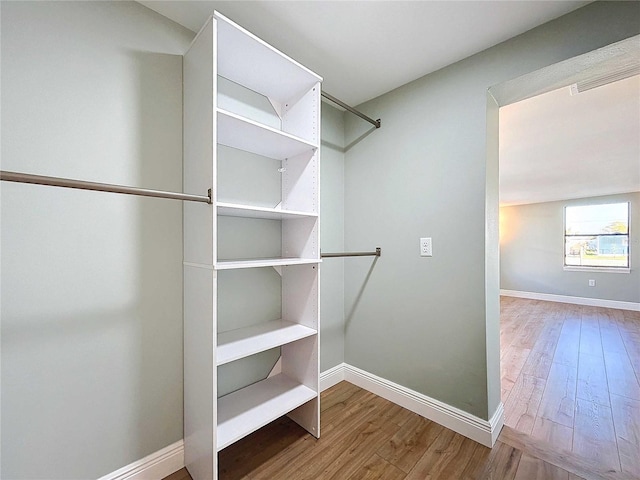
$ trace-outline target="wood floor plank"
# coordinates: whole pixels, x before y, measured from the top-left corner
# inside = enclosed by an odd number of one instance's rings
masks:
[[[564,322],[561,333],[559,337],[554,356],[553,362],[556,363],[576,367],[576,369],[578,364],[579,344],[580,338],[581,320],[573,317],[567,313]]]
[[[478,478],[489,480],[511,480],[515,478],[520,460],[522,455],[522,451],[498,440],[492,449],[484,468]]]
[[[593,355],[581,352],[579,356],[577,390],[576,397],[582,399],[597,403],[606,406],[610,406],[609,398],[609,394],[606,371],[603,356]]]
[[[337,404],[345,405],[353,396],[359,393],[362,394],[363,390],[352,384],[346,381],[342,381],[321,393],[321,413]]]
[[[374,454],[364,465],[348,478],[348,480],[404,480],[407,474],[376,454]]]
[[[608,352],[605,356],[605,364],[608,381],[608,386],[611,393],[633,399],[640,400],[640,385],[634,369],[628,355],[614,352]]]
[[[577,403],[573,442],[573,452],[597,462],[603,469],[613,472],[617,472],[621,470],[611,408],[578,398]]]
[[[518,333],[511,346],[514,347],[519,347],[525,349],[532,349],[536,342],[536,341],[544,327],[544,323],[537,318],[530,318]]]
[[[599,315],[599,319],[601,339],[604,352],[611,352],[626,353],[626,349],[618,328],[617,323],[609,309]]]
[[[394,420],[393,415],[406,415],[410,412],[380,397],[374,396],[369,403],[375,408],[368,408],[364,413],[358,412],[337,430],[335,434],[325,435],[317,442],[316,447],[304,453],[304,458],[277,471],[279,475],[290,480],[303,480],[319,478],[331,478],[335,475],[352,474],[379,448],[384,441],[395,434],[400,427]],[[266,473],[261,470],[259,475],[250,474],[252,479],[271,479],[273,473]],[[343,428],[349,422],[350,426]]]
[[[416,464],[438,435],[443,431],[443,427],[416,414],[388,441],[383,444],[377,451],[378,455],[406,473],[408,473]]]
[[[303,442],[294,444],[283,451],[278,455],[271,458],[251,471],[249,475],[252,480],[270,480],[274,478],[294,478],[294,474],[299,477],[306,471],[313,468],[321,468],[342,450],[335,450],[350,440],[348,435],[357,435],[360,429],[364,427],[370,418],[376,418],[387,404],[378,400],[385,400],[367,392],[366,396],[353,396],[351,400],[341,407],[343,412],[339,415],[334,415],[338,419],[329,428],[321,427],[322,437],[317,441],[310,436]],[[322,415],[320,424],[324,425]]]
[[[464,439],[462,436],[448,429],[444,429],[436,438],[406,477],[406,480],[424,480],[437,478],[441,472],[446,466],[452,456],[454,456],[461,446]]]
[[[611,405],[619,455],[622,471],[630,475],[634,478],[640,478],[640,401],[627,398],[612,394],[611,397]]]
[[[510,391],[515,383],[526,362],[531,350],[527,348],[523,348],[516,346],[509,347],[509,351],[501,363],[501,386],[506,391]]]
[[[515,476],[515,480],[569,480],[569,472],[528,454],[523,454],[520,460],[517,471]]]
[[[331,480],[347,479],[363,468],[367,459],[371,457],[382,444],[400,428],[391,418],[380,415],[379,421],[372,421],[368,423],[361,429],[348,441],[342,441],[339,449],[343,452],[333,456],[330,462],[326,463],[323,469],[315,468],[308,469],[303,476],[292,475],[290,480],[299,479],[310,479],[321,478]]]
[[[554,316],[545,322],[545,326],[535,344],[523,368],[521,373],[543,379],[547,378],[552,365],[557,343],[562,330],[563,324],[563,320]]]
[[[544,379],[538,378],[534,376],[530,376],[523,373],[519,377],[511,392],[508,399],[505,404],[505,424],[520,431],[530,434],[532,432],[535,421],[546,383]]]
[[[623,341],[628,356],[631,364],[636,376],[636,378],[640,380],[640,334],[636,335],[631,335],[627,334],[623,337]]]
[[[185,467],[181,469],[168,476],[163,479],[165,480],[192,480],[192,478]]]
[[[485,466],[489,459],[492,451],[493,450],[483,445],[477,444],[475,449],[470,456],[469,460],[464,470],[458,480],[476,480],[480,479]]]
[[[565,470],[571,473],[587,480],[631,480],[618,472],[611,472],[601,468],[598,462],[591,460],[593,459],[583,457],[564,449],[554,447],[547,442],[519,432],[509,427],[504,427],[499,436],[498,440],[519,450]]]
[[[554,448],[562,450],[571,451],[573,442],[573,428],[552,421],[538,416],[535,421],[531,436],[536,439],[546,442]]]
[[[569,427],[573,427],[577,376],[577,367],[553,363],[547,380],[547,384],[540,405],[538,416],[551,420],[555,422]]]
[[[586,319],[583,317],[581,328],[580,337],[579,352],[583,354],[588,354],[603,357],[602,345],[600,335],[599,323],[598,322],[597,317],[593,318],[589,317]]]
[[[474,459],[473,455],[478,446],[478,444],[472,440],[463,437],[458,449],[453,453],[448,461],[444,462],[440,471],[432,471],[429,478],[446,480],[453,479],[462,479],[468,466]]]
[[[501,314],[501,326],[500,337],[501,353],[511,346],[514,340],[526,322],[522,321],[518,313],[513,314]]]
[[[311,440],[308,433],[304,429],[287,417],[282,417],[255,432],[250,438],[246,437],[219,452],[220,475],[229,478],[238,479],[243,478],[260,466],[289,448],[297,444],[302,444]]]

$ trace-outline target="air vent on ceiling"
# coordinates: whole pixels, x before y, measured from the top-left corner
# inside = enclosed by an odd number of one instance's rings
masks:
[[[640,65],[632,65],[613,71],[607,72],[606,74],[593,78],[575,83],[576,84],[571,85],[571,95],[575,95],[591,89],[606,85],[612,83],[640,74]]]

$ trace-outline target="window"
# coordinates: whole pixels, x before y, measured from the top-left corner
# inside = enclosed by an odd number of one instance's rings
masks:
[[[629,269],[629,202],[622,203],[578,206],[566,206],[565,211],[565,267],[615,268]]]

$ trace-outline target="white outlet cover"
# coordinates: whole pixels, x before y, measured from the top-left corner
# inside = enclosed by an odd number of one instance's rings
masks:
[[[431,257],[432,255],[432,238],[430,237],[426,237],[424,238],[420,238],[420,255],[422,256]]]

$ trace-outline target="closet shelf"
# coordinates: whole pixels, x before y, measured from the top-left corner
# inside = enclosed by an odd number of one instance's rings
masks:
[[[296,156],[307,152],[311,153],[318,146],[301,138],[262,124],[222,109],[217,109],[217,127],[218,143],[227,146],[270,158],[282,160]]]
[[[221,202],[217,202],[217,214],[221,216],[244,217],[248,218],[271,219],[280,220],[284,219],[307,218],[317,218],[318,214],[314,213],[290,210],[284,210],[273,208],[260,207]]]
[[[217,452],[292,410],[317,397],[317,392],[295,381],[283,374],[278,374],[218,399]]]
[[[270,267],[296,265],[321,263],[321,259],[303,258],[296,257],[290,258],[285,258],[280,257],[276,258],[257,259],[237,260],[219,260],[214,266],[214,270],[224,270],[250,268]]]
[[[321,82],[322,78],[292,59],[278,51],[257,37],[220,14],[216,12],[215,17],[217,21],[218,39],[218,73],[224,77],[262,94],[279,103],[284,103],[313,87],[317,82]]]
[[[303,325],[286,321],[281,319],[218,334],[216,356],[218,366],[273,348],[317,334],[316,330]]]

